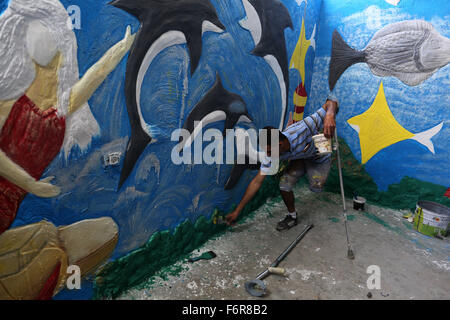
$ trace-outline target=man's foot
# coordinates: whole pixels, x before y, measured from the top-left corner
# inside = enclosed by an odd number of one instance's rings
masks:
[[[288,230],[289,229],[297,225],[297,218],[293,218],[291,215],[287,215],[282,221],[278,222],[276,229],[278,231]]]

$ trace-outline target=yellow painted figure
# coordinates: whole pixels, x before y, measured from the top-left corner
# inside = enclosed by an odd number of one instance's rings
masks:
[[[304,116],[304,112],[307,100],[307,93],[304,86],[306,77],[306,73],[305,62],[307,53],[310,47],[315,48],[315,39],[316,26],[314,26],[314,29],[310,39],[306,39],[305,22],[305,18],[303,18],[300,36],[298,42],[291,58],[290,65],[290,69],[294,69],[298,70],[301,78],[301,82],[294,93],[294,110],[293,121],[297,122],[302,120]],[[306,13],[306,7],[305,10]]]
[[[314,26],[314,29],[310,39],[306,39],[305,23],[304,18],[302,22],[301,33],[298,42],[292,56],[290,63],[290,69],[297,69],[300,74],[302,83],[305,83],[305,61],[308,50],[311,46],[315,49],[315,39],[316,26]]]

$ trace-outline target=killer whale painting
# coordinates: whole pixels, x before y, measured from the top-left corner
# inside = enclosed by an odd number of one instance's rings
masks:
[[[226,134],[226,130],[234,128],[238,122],[251,122],[252,118],[249,114],[244,100],[240,96],[225,89],[223,85],[220,77],[217,73],[216,80],[213,86],[189,114],[185,121],[183,128],[187,130],[191,133],[191,137],[179,146],[182,148],[189,147],[201,129],[207,125],[214,122],[225,120],[225,125],[223,133],[224,137]]]
[[[211,123],[225,120],[223,135],[226,136],[226,130],[234,128],[238,123],[243,122],[251,123],[253,120],[248,112],[246,105],[243,99],[238,95],[228,91],[224,88],[221,79],[217,74],[216,80],[213,86],[208,92],[189,114],[184,124],[183,128],[189,131],[191,135],[187,140],[182,142],[179,146],[179,152],[183,148],[190,146],[202,128]],[[250,164],[249,150],[245,146],[237,147],[238,153],[238,157],[245,157],[245,164],[234,163],[230,176],[225,185],[225,190],[230,190],[234,188],[239,181],[242,175],[247,169],[254,170],[258,170],[261,165],[258,160],[260,155],[256,152],[252,153],[257,155],[258,159],[256,160],[257,164]],[[245,154],[240,154],[241,150],[245,150]]]
[[[141,88],[146,73],[155,57],[166,48],[176,45],[187,44],[190,58],[190,70],[192,75],[198,67],[202,51],[202,34],[208,31],[219,33],[224,32],[225,28],[218,18],[215,8],[208,0],[166,0],[162,1],[154,0],[141,1],[137,0],[115,0],[109,4],[131,14],[139,20],[140,26],[128,58],[125,83],[126,102],[128,114],[132,132],[127,148],[118,188],[120,189],[132,171],[141,154],[152,139],[150,133],[150,127],[143,118],[140,104]]]
[[[271,67],[276,75],[280,86],[282,100],[281,117],[279,129],[282,130],[285,122],[286,112],[288,106],[289,76],[289,69],[287,52],[284,31],[287,27],[293,29],[293,23],[289,12],[282,2],[278,0],[243,0],[244,7],[247,17],[239,23],[244,29],[249,30],[251,34],[256,46],[252,52],[253,55],[264,58]]]

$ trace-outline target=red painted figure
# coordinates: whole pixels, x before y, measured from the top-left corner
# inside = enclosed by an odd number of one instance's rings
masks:
[[[31,176],[37,180],[40,179],[44,171],[60,151],[64,139],[65,131],[65,117],[58,117],[56,109],[52,108],[43,111],[24,95],[15,103],[0,133],[0,149],[13,161],[24,169]],[[26,191],[0,176],[0,234],[7,230],[15,218],[17,212],[20,204],[26,195]]]

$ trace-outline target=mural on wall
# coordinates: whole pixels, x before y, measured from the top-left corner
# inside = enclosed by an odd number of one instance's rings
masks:
[[[155,57],[162,51],[171,46],[182,44],[187,44],[191,63],[191,76],[195,71],[199,63],[202,51],[202,36],[206,31],[221,33],[226,29],[219,20],[215,9],[209,1],[199,0],[169,0],[164,2],[151,0],[146,2],[129,0],[115,0],[110,4],[137,17],[141,25],[131,50],[127,65],[125,88],[128,114],[132,131],[128,146],[119,183],[119,190],[131,173],[144,149],[151,141],[151,127],[146,123],[142,113],[141,102],[141,90],[145,75]]]
[[[435,154],[435,149],[431,139],[440,132],[443,126],[443,122],[433,128],[418,134],[414,134],[403,128],[394,117],[390,109],[384,92],[383,83],[381,83],[376,97],[371,107],[362,114],[354,117],[347,121],[353,129],[357,132],[359,136],[362,155],[361,161],[364,165],[368,161],[381,150],[401,141],[411,139],[416,141],[428,148],[431,153]]]
[[[244,7],[248,18],[241,21],[241,26],[245,29],[249,30],[256,46],[252,53],[257,56],[264,58],[271,67],[276,75],[280,86],[282,100],[281,109],[281,116],[279,128],[283,129],[284,126],[288,103],[287,97],[289,92],[289,81],[288,60],[284,32],[286,28],[294,29],[289,12],[280,0],[243,0]]]
[[[13,223],[20,205],[28,193],[44,198],[59,196],[60,188],[51,184],[52,177],[42,178],[43,173],[62,148],[67,155],[73,145],[85,150],[98,126],[89,109],[87,101],[108,75],[112,72],[128,51],[134,38],[128,27],[124,38],[113,47],[78,80],[77,45],[74,33],[67,25],[68,15],[62,4],[57,0],[11,0],[6,10],[0,17],[0,52],[2,56],[0,63],[0,281],[0,299],[19,299],[50,298],[63,285],[67,264],[79,263],[84,274],[108,258],[117,243],[118,232],[116,223],[109,217],[93,220],[85,220],[67,227],[56,228],[51,222],[42,222],[6,231]]]
[[[358,51],[348,46],[336,30],[333,34],[333,42],[331,59],[329,69],[329,84],[331,92],[344,71],[354,64],[364,62],[368,64],[373,74],[382,77],[393,76],[409,86],[417,86],[429,78],[438,70],[450,62],[450,39],[442,36],[435,29],[432,24],[422,20],[413,20],[398,22],[387,26],[378,31],[363,51]]]

